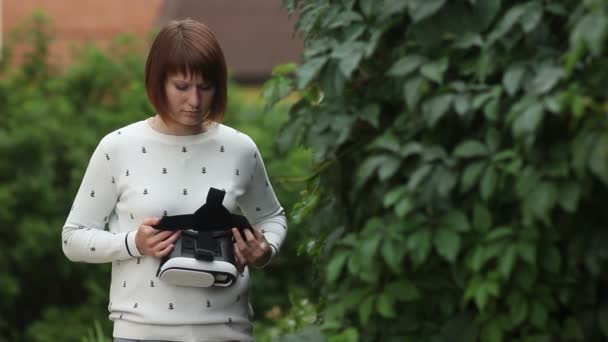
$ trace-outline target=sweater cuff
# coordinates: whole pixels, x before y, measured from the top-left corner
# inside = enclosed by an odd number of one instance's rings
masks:
[[[141,257],[142,255],[139,251],[136,246],[135,238],[136,234],[136,231],[130,231],[132,232],[128,232],[125,236],[125,247],[129,256],[132,257]]]

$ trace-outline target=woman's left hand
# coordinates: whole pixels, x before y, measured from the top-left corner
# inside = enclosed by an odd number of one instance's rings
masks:
[[[254,228],[251,230],[245,228],[243,236],[237,228],[233,228],[232,231],[235,238],[234,250],[236,259],[237,272],[242,273],[246,265],[252,265],[258,267],[260,267],[266,264],[271,256],[272,252],[269,244],[265,238],[262,232]]]

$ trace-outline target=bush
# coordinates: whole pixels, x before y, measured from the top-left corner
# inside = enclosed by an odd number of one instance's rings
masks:
[[[457,0],[371,1],[285,0],[285,7],[300,15],[296,27],[305,40],[304,62],[296,68],[279,68],[265,87],[269,104],[296,90],[301,99],[291,107],[290,117],[279,138],[285,148],[300,144],[312,148],[318,169],[309,194],[299,206],[309,213],[307,226],[316,248],[310,249],[320,281],[315,300],[320,306],[323,332],[334,341],[598,341],[608,339],[607,212],[604,205],[608,199],[608,119],[606,115],[608,7],[605,1],[543,1]],[[314,326],[301,336],[291,335],[290,340],[306,340]]]

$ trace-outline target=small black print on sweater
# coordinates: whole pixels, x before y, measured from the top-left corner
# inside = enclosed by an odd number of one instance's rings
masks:
[[[162,174],[167,174],[167,169],[165,168],[162,169]]]
[[[211,303],[210,300],[207,300],[206,303],[206,307],[209,307],[207,308],[211,307]]]
[[[169,310],[174,310],[174,306],[173,303],[169,303]]]
[[[137,260],[137,264],[140,264],[141,257],[140,259],[138,256]]]
[[[222,145],[220,148],[220,152],[224,152],[225,150],[224,146]]]
[[[95,197],[95,191],[93,191],[95,190],[91,191],[90,195],[91,197]]]
[[[151,280],[150,283],[150,287],[155,287],[155,284],[153,280]]]
[[[236,169],[236,175],[239,176],[240,174],[239,169]]]
[[[130,175],[128,168],[125,173],[125,176],[129,176],[129,173]]]
[[[142,147],[141,149],[141,153],[145,154],[146,152],[147,154],[147,151],[145,147]]]
[[[182,194],[184,195],[188,195],[188,193],[187,189],[184,188]]]
[[[203,167],[202,170],[203,171],[200,173],[205,174],[207,173],[206,168],[207,167]]]
[[[182,153],[186,153],[188,151],[186,146],[183,146],[182,149]]]
[[[107,160],[110,160],[110,156],[106,153],[105,155]]]
[[[136,303],[138,302],[134,303],[133,308],[138,308],[138,303]]]
[[[143,192],[144,195],[147,195],[148,193],[148,191],[146,187]]]
[[[123,288],[127,287],[126,286],[126,281],[124,281],[123,284]]]
[[[90,250],[91,252],[95,252],[96,250],[96,248],[95,247],[91,247]]]

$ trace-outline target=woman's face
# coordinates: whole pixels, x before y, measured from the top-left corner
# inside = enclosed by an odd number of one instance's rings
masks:
[[[178,131],[196,131],[201,129],[205,117],[212,103],[215,90],[213,86],[202,78],[200,75],[185,75],[179,73],[168,75],[165,85],[165,91],[167,99],[169,113],[165,113],[164,120],[167,126]]]

